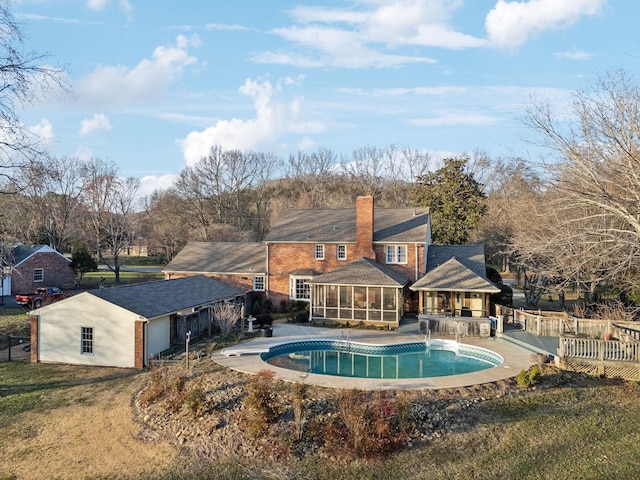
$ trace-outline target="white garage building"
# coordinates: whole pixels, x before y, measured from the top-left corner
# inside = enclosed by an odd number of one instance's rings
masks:
[[[201,312],[207,312],[211,305],[223,301],[243,302],[247,292],[217,279],[203,276],[193,276],[169,280],[165,280],[87,291],[50,305],[31,311],[31,362],[61,363],[140,368],[148,366],[149,360],[166,350],[179,338],[180,325],[184,328],[184,320]]]

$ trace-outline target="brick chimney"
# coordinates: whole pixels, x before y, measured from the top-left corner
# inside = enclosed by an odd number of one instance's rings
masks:
[[[356,241],[355,252],[356,258],[365,257],[375,260],[375,253],[373,247],[374,221],[374,199],[371,195],[357,197],[356,202]]]

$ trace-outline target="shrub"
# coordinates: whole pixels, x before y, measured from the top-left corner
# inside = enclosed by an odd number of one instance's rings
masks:
[[[534,365],[530,370],[529,375],[529,381],[530,385],[533,385],[538,383],[542,374],[541,369],[538,365]]]
[[[395,402],[382,392],[378,392],[373,400],[367,393],[357,390],[349,390],[340,394],[337,403],[339,415],[335,416],[324,433],[325,447],[332,455],[368,459],[379,459],[385,454],[395,450],[400,447],[407,437],[406,433],[400,426],[400,421]]]
[[[295,313],[294,320],[295,323],[304,323],[308,322],[309,316],[308,312],[303,311],[299,311]]]
[[[530,385],[530,380],[529,376],[525,370],[523,368],[518,374],[516,378],[517,383],[519,387],[528,388]]]
[[[541,375],[541,369],[538,365],[534,365],[529,371],[521,370],[516,378],[517,383],[519,387],[527,388],[538,383],[540,379]]]
[[[255,375],[247,385],[247,396],[245,399],[245,423],[248,435],[256,439],[265,432],[270,424],[276,418],[274,380],[274,372],[266,370],[262,370]]]
[[[206,395],[204,391],[201,387],[194,387],[189,390],[185,396],[185,405],[188,411],[196,417],[204,408],[206,401]]]
[[[307,394],[307,386],[303,384],[297,383],[293,386],[292,404],[294,416],[295,433],[295,437],[298,441],[303,438],[305,418],[305,402]]]

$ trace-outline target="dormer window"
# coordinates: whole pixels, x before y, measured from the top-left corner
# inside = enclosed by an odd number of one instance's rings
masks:
[[[386,245],[386,264],[407,264],[407,245]]]

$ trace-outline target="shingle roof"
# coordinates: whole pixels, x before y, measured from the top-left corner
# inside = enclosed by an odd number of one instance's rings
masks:
[[[427,266],[426,271],[429,272],[454,257],[462,264],[479,276],[486,279],[486,271],[484,249],[483,244],[467,244],[463,245],[429,245],[426,253],[427,257]]]
[[[356,211],[354,207],[349,209],[294,209],[285,211],[279,220],[273,227],[265,239],[266,242],[341,242],[350,243],[356,241]],[[390,209],[374,208],[374,242],[395,242],[422,243],[426,242],[428,220],[429,214],[428,209],[420,208]]]
[[[408,283],[408,279],[394,271],[379,264],[371,259],[362,257],[332,271],[315,277],[308,283],[315,284],[359,285],[378,286],[390,286],[397,287],[402,286]]]
[[[266,265],[266,251],[263,243],[249,242],[189,242],[162,271],[169,272],[212,273],[223,274],[227,273],[236,274],[265,274]]]
[[[200,275],[168,280],[164,280],[100,289],[90,290],[88,293],[139,315],[147,319],[175,312],[242,295],[247,292],[217,279]]]
[[[14,246],[12,250],[13,257],[12,261],[14,266],[18,266],[22,262],[36,253],[40,251],[47,253],[54,253],[70,261],[69,259],[65,257],[55,250],[50,247],[46,245],[38,244],[25,244],[19,243]]]
[[[427,255],[427,273],[411,286],[411,290],[420,290],[424,289],[448,291],[479,291],[496,293],[500,291],[495,285],[486,278],[486,270],[484,258],[484,247],[480,245],[451,245],[439,246],[429,245]]]

